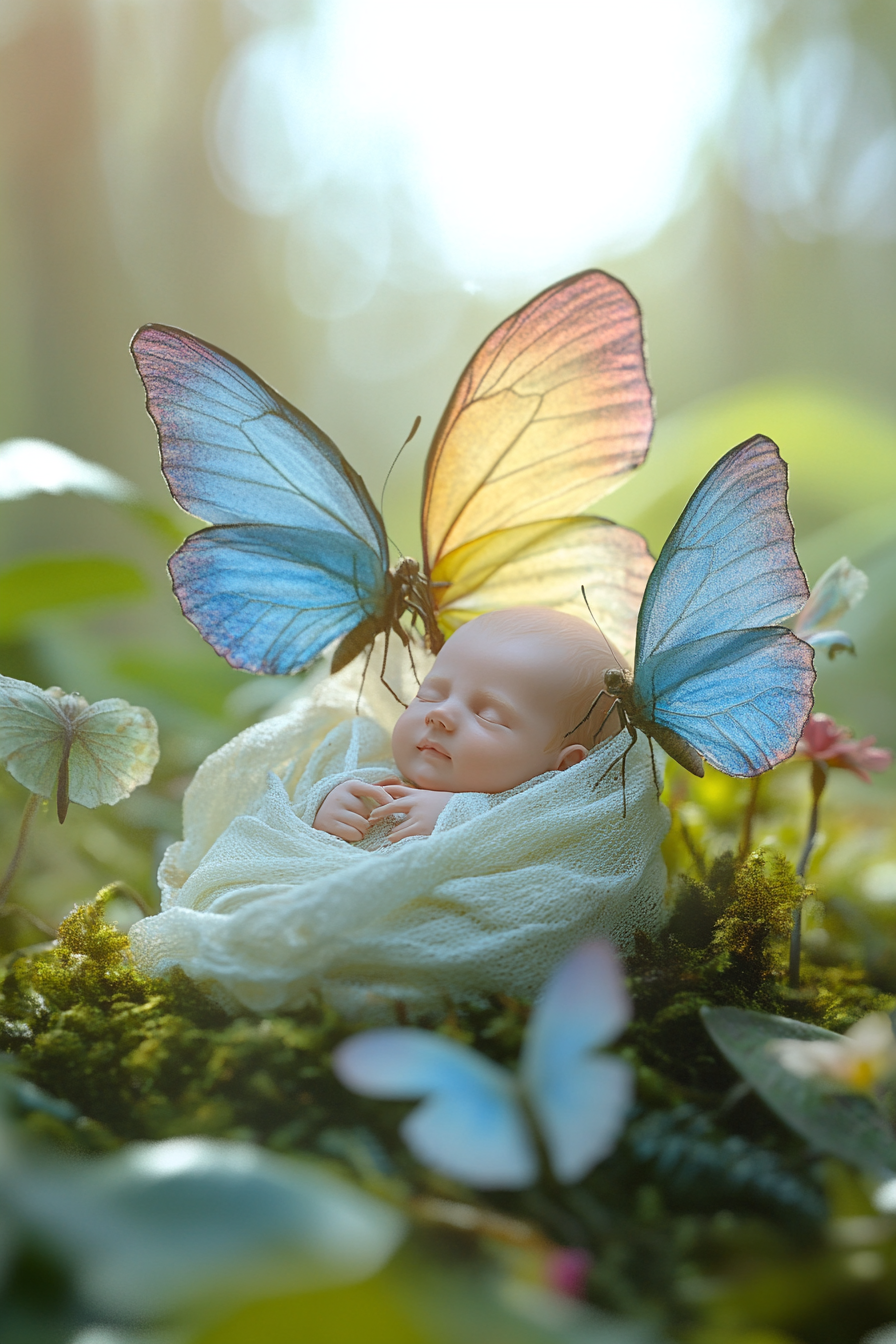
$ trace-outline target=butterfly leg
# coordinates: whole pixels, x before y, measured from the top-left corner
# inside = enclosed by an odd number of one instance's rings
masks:
[[[602,697],[610,694],[604,689],[602,689],[592,703],[584,717],[564,736],[569,737],[585,724],[589,718]],[[594,734],[594,739],[596,740],[612,713],[617,703],[616,698],[612,697],[613,702]]]
[[[625,728],[628,732],[631,740],[623,752],[610,763],[595,783],[594,788],[596,789],[607,775],[617,766],[621,766],[621,780],[623,796],[623,819],[627,812],[627,805],[625,787],[625,780],[626,760],[629,753],[637,741],[637,731],[628,718],[621,704],[614,702],[614,708],[618,707]]]
[[[374,646],[372,641],[368,647],[356,702],[355,709],[355,714],[358,715],[365,682],[373,652]]]
[[[390,634],[392,629],[396,629],[406,646],[408,641],[404,631],[395,619],[385,625],[384,651],[380,675],[380,680],[395,700],[406,710],[407,705],[397,694],[386,679],[386,672]]]
[[[653,739],[648,735],[648,742],[650,753],[654,783],[656,788],[658,800],[662,792],[662,782],[658,776],[653,745]]]
[[[409,642],[407,647],[413,675],[418,686],[419,687],[421,683],[414,659],[412,642]]]

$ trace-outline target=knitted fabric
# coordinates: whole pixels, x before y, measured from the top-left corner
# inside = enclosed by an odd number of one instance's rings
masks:
[[[500,794],[457,793],[439,816],[432,835],[385,843],[391,823],[381,823],[355,846],[311,827],[318,807],[331,788],[348,777],[374,782],[398,771],[389,755],[391,729],[400,708],[370,674],[359,703],[359,668],[353,664],[276,718],[254,725],[205,761],[184,797],[184,840],[168,849],[160,868],[163,911],[132,926],[130,936],[136,964],[151,975],[179,966],[235,1012],[242,1006],[261,1012],[294,1009],[318,993],[350,1017],[372,1021],[394,1019],[396,999],[413,1009],[444,1009],[448,1002],[478,1000],[490,992],[532,997],[566,953],[587,937],[602,936],[627,949],[637,929],[653,934],[663,922],[666,875],[659,847],[668,827],[668,811],[658,802],[649,750],[641,737],[625,761],[625,817],[619,757],[628,739],[623,735],[599,745],[583,762],[564,771],[549,772]],[[408,699],[416,687],[393,669],[388,680]]]

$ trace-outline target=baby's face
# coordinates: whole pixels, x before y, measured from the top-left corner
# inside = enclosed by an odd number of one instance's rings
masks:
[[[392,741],[394,759],[402,774],[418,788],[455,792],[501,793],[546,771],[556,769],[581,757],[560,740],[556,691],[556,659],[543,643],[524,636],[498,640],[472,623],[461,628],[444,646],[414,699],[395,725]]]

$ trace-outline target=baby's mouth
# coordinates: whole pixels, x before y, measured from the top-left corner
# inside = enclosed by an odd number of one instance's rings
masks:
[[[450,760],[449,754],[436,744],[424,738],[417,746],[417,750],[423,752],[431,752],[443,758]]]

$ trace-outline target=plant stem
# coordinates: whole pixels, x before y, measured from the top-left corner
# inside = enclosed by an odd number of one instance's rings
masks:
[[[820,800],[827,782],[828,768],[825,763],[816,761],[812,765],[811,785],[812,793],[812,804],[807,837],[796,870],[798,876],[804,879],[817,835]],[[789,986],[794,989],[800,989],[801,923],[802,906],[797,906],[793,913],[793,924],[790,945],[789,970]]]
[[[98,899],[108,901],[117,897],[127,898],[135,904],[144,916],[151,916],[154,912],[142,895],[129,884],[121,880],[117,880],[107,885],[98,892]]]
[[[7,903],[1,914],[7,916],[16,915],[29,922],[47,937],[53,939],[57,938],[58,930],[40,917],[36,913],[14,903]]]
[[[737,857],[738,862],[743,862],[750,850],[752,841],[752,830],[757,810],[759,793],[763,775],[755,775],[751,781],[747,805],[744,815]]]
[[[27,800],[21,821],[16,849],[9,864],[0,884],[0,910],[5,903],[17,871],[26,846],[31,826],[41,800],[39,795],[32,793]]]

